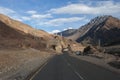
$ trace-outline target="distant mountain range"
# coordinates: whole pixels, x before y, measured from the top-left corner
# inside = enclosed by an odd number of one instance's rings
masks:
[[[120,44],[120,20],[117,18],[107,15],[103,16],[100,16],[96,17],[93,19],[88,23],[83,26],[82,26],[78,29],[72,29],[68,30],[58,33],[59,35],[61,34],[69,39],[75,40],[76,41],[85,45],[90,44],[94,45],[98,45],[98,44],[102,46],[106,46]]]
[[[64,37],[68,37],[76,33],[77,29],[70,29],[66,30],[62,32],[56,33],[59,35],[63,35]]]

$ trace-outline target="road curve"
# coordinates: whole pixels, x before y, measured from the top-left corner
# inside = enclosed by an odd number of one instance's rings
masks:
[[[30,80],[120,80],[120,75],[119,75],[108,70],[95,65],[85,61],[77,59],[68,55],[69,54],[63,54],[61,55],[57,55],[45,64],[44,67],[41,68],[40,71],[39,71],[34,75],[32,76]]]

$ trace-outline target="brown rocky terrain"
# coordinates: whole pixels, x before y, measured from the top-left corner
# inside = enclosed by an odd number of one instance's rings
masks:
[[[120,20],[117,18],[110,16],[106,16],[107,15],[103,16],[100,16],[96,17],[90,21],[90,22],[76,30],[77,29],[67,30],[59,33],[59,35],[61,34],[66,37],[66,38],[71,39],[78,42],[84,44],[82,45],[89,46],[90,44],[91,49],[87,54],[85,53],[87,55],[97,58],[101,59],[108,64],[117,68],[119,68],[120,64],[120,36],[119,38],[120,34]],[[88,60],[90,59],[85,59]],[[102,63],[101,65],[103,65]]]
[[[38,30],[34,29],[28,25],[22,23],[18,21],[12,19],[4,15],[0,14],[0,41],[1,39],[0,44],[0,49],[5,48],[5,49],[8,48],[30,48],[41,49],[39,50],[44,49],[49,49],[53,47],[51,47],[54,43],[59,44],[54,46],[60,46],[62,48],[63,46],[63,48],[67,46],[68,44],[72,44],[69,41],[69,40],[61,38],[60,36],[56,36],[59,38],[56,39],[56,37],[55,39],[56,35],[53,35],[49,34],[46,32],[42,30]],[[65,42],[63,41],[68,41],[66,42]],[[58,51],[59,52],[61,49]]]
[[[7,50],[9,49],[0,50],[0,80],[25,80],[26,77],[32,72],[38,68],[50,58],[55,54],[51,53],[53,52],[41,51],[31,48],[27,49],[19,49],[9,50],[11,49]]]
[[[46,50],[46,46],[49,39],[50,38],[53,36],[51,35],[46,32],[42,30],[38,30],[34,29],[28,25],[22,23],[18,21],[16,21],[4,15],[0,14],[0,80],[24,80],[30,73],[41,65],[48,59],[54,55],[52,51],[50,50]]]
[[[61,53],[62,49],[68,47],[68,44],[74,50],[80,50],[82,45],[79,44],[73,41],[57,35],[48,34],[48,33],[42,30],[37,30],[31,27],[30,26],[20,22],[12,19],[4,15],[0,14],[0,80],[24,80],[28,75],[39,67],[49,59],[56,54]]]
[[[8,17],[1,14],[0,17],[0,41],[1,39],[0,43],[0,47],[3,48],[22,48],[29,47],[41,49],[41,48],[45,48],[46,44],[46,42],[51,36],[51,35],[44,31],[40,30],[33,29],[33,28],[27,25],[20,22],[14,20]]]

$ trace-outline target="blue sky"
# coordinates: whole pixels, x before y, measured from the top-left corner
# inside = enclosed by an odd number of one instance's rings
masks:
[[[52,33],[65,30],[70,28],[78,28],[83,25],[90,21],[93,18],[97,16],[106,15],[111,15],[115,17],[120,18],[120,1],[118,0],[0,0],[0,13],[3,14],[4,14],[16,20],[18,20],[33,27],[34,28],[41,29],[46,31]]]

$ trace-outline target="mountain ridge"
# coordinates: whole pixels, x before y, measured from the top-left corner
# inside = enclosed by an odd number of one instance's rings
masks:
[[[101,43],[101,45],[109,45],[113,43],[118,42],[120,41],[120,38],[115,37],[117,36],[120,36],[120,20],[116,18],[109,15],[105,16],[107,15],[103,16],[100,16],[96,17],[90,21],[90,22],[79,28],[76,30],[78,31],[74,32],[76,33],[70,36],[67,36],[67,38],[74,40],[80,43],[86,44],[86,43],[94,45],[98,45],[100,39]]]
[[[63,48],[67,48],[69,44],[70,46],[75,48],[76,45],[77,48],[76,49],[82,46],[82,45],[79,44],[73,41],[71,41],[67,39],[57,35],[53,35],[46,32],[42,30],[39,30],[35,29],[28,25],[18,21],[14,20],[13,19],[1,14],[0,15],[0,49],[22,48],[32,48],[42,50],[53,50],[57,52],[61,52]]]
[[[25,24],[16,20],[14,20],[2,14],[0,14],[0,20],[2,22],[9,26],[9,27],[19,30],[19,31],[22,31],[22,33],[26,33],[26,34],[29,34],[37,37],[43,37],[43,35],[49,37],[49,36],[47,36],[48,34],[48,33],[42,30],[36,30],[36,29],[34,29],[30,25]],[[37,33],[40,33],[41,31],[42,35],[39,34],[39,35],[36,35]],[[47,34],[47,35],[46,34]]]
[[[28,47],[39,49],[43,49],[45,48],[47,44],[46,44],[50,37],[51,39],[52,35],[42,30],[37,30],[28,25],[18,21],[14,20],[13,19],[6,16],[2,14],[0,14],[0,40],[1,40],[0,44],[0,48],[30,48]]]

